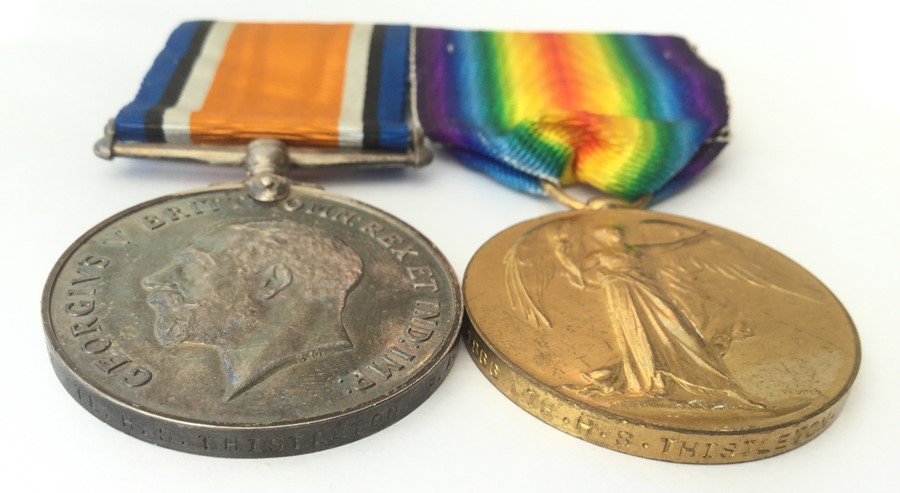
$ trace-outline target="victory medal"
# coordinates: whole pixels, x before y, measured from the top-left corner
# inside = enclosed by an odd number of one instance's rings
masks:
[[[676,462],[727,463],[764,458],[794,449],[818,435],[836,419],[859,367],[860,347],[854,325],[836,298],[812,275],[777,252],[735,233],[696,221],[639,209],[664,198],[702,170],[727,142],[728,109],[721,77],[680,38],[666,36],[484,32],[420,30],[417,43],[421,118],[427,134],[468,165],[517,190],[554,197],[575,210],[526,221],[497,234],[478,250],[467,269],[462,288],[469,321],[467,348],[489,381],[523,409],[560,430],[596,444],[630,454]],[[560,187],[578,182],[593,186],[607,195],[584,203],[567,196]]]
[[[382,429],[409,413],[436,389],[450,368],[462,314],[458,284],[446,260],[426,238],[405,223],[370,206],[286,179],[288,167],[344,170],[349,167],[420,166],[431,160],[418,128],[407,120],[412,95],[407,80],[410,28],[402,26],[344,25],[278,25],[190,22],[177,28],[148,74],[136,99],[120,112],[96,147],[98,155],[183,159],[247,168],[246,181],[159,198],[119,213],[87,232],[65,252],[48,278],[43,299],[44,323],[52,364],[67,391],[88,411],[114,428],[137,438],[180,451],[226,457],[261,457],[300,454],[345,444]]]

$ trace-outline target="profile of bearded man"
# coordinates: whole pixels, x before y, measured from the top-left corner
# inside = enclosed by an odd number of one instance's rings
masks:
[[[213,347],[220,352],[228,388],[224,400],[232,400],[281,370],[308,361],[351,349],[353,345],[342,320],[342,312],[350,293],[362,276],[363,263],[357,252],[336,236],[318,228],[290,221],[255,221],[214,226],[203,232],[181,250],[167,266],[143,279],[142,286],[148,293],[147,301],[156,311],[155,336],[163,346],[196,345]]]

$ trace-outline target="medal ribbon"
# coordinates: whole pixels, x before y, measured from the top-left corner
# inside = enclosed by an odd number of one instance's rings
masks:
[[[728,109],[721,75],[704,63],[681,37],[663,36],[600,34],[495,32],[418,29],[415,46],[420,118],[427,136],[443,145],[462,162],[488,174],[509,187],[542,195],[541,178],[562,185],[585,183],[609,194],[632,200],[651,192],[657,200],[677,189],[704,168],[724,146],[724,139],[715,138],[727,125]]]
[[[415,34],[413,78],[418,95],[417,116],[426,135],[467,165],[482,171],[514,189],[544,195],[541,179],[565,186],[583,182],[611,195],[632,199],[651,193],[657,201],[682,185],[704,168],[724,147],[728,108],[721,76],[699,58],[684,39],[671,36],[570,33],[536,33],[473,31],[419,28]],[[184,23],[175,30],[148,73],[135,100],[120,111],[115,120],[116,138],[127,141],[184,143],[236,143],[261,137],[278,138],[292,145],[406,150],[410,144],[410,122],[420,124],[410,110],[410,27],[355,24],[257,24],[202,21]]]
[[[259,137],[277,138],[293,145],[327,147],[348,147],[405,150],[409,147],[409,128],[407,121],[409,27],[360,24],[260,24],[200,21],[184,23],[175,30],[145,78],[135,100],[121,110],[115,120],[116,138],[127,141],[182,143],[225,143],[246,142]]]

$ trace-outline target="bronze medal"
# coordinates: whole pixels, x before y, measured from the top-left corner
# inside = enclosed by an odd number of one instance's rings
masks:
[[[727,230],[696,221],[641,210],[611,208],[565,212],[516,224],[492,238],[474,255],[464,278],[464,299],[471,323],[468,332],[468,349],[490,381],[516,404],[554,427],[595,444],[642,457],[688,463],[729,463],[759,459],[783,453],[806,443],[830,425],[840,411],[860,364],[860,345],[854,325],[836,297],[810,273],[772,249]]]

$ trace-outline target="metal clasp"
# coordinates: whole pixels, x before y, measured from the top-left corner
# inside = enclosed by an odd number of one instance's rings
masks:
[[[286,198],[290,193],[291,183],[287,176],[289,169],[288,154],[287,147],[282,141],[273,139],[257,139],[250,142],[247,146],[243,163],[248,175],[244,181],[246,193],[253,199],[260,202],[275,202]]]
[[[596,210],[614,208],[620,208],[643,209],[652,201],[652,194],[647,194],[631,201],[609,196],[602,196],[594,197],[584,201],[565,193],[561,187],[557,184],[541,178],[541,186],[547,193],[551,197],[562,204],[576,210],[589,209]]]
[[[404,152],[296,147],[287,147],[287,163],[296,167],[308,169],[353,168],[376,168],[421,167],[431,162],[434,154],[424,145],[424,136],[420,128],[414,126],[409,150]],[[104,135],[94,146],[94,151],[97,156],[108,160],[118,157],[125,157],[193,161],[219,166],[242,167],[248,146],[242,145],[183,144],[130,142],[116,140],[114,121],[110,120],[105,128]]]

